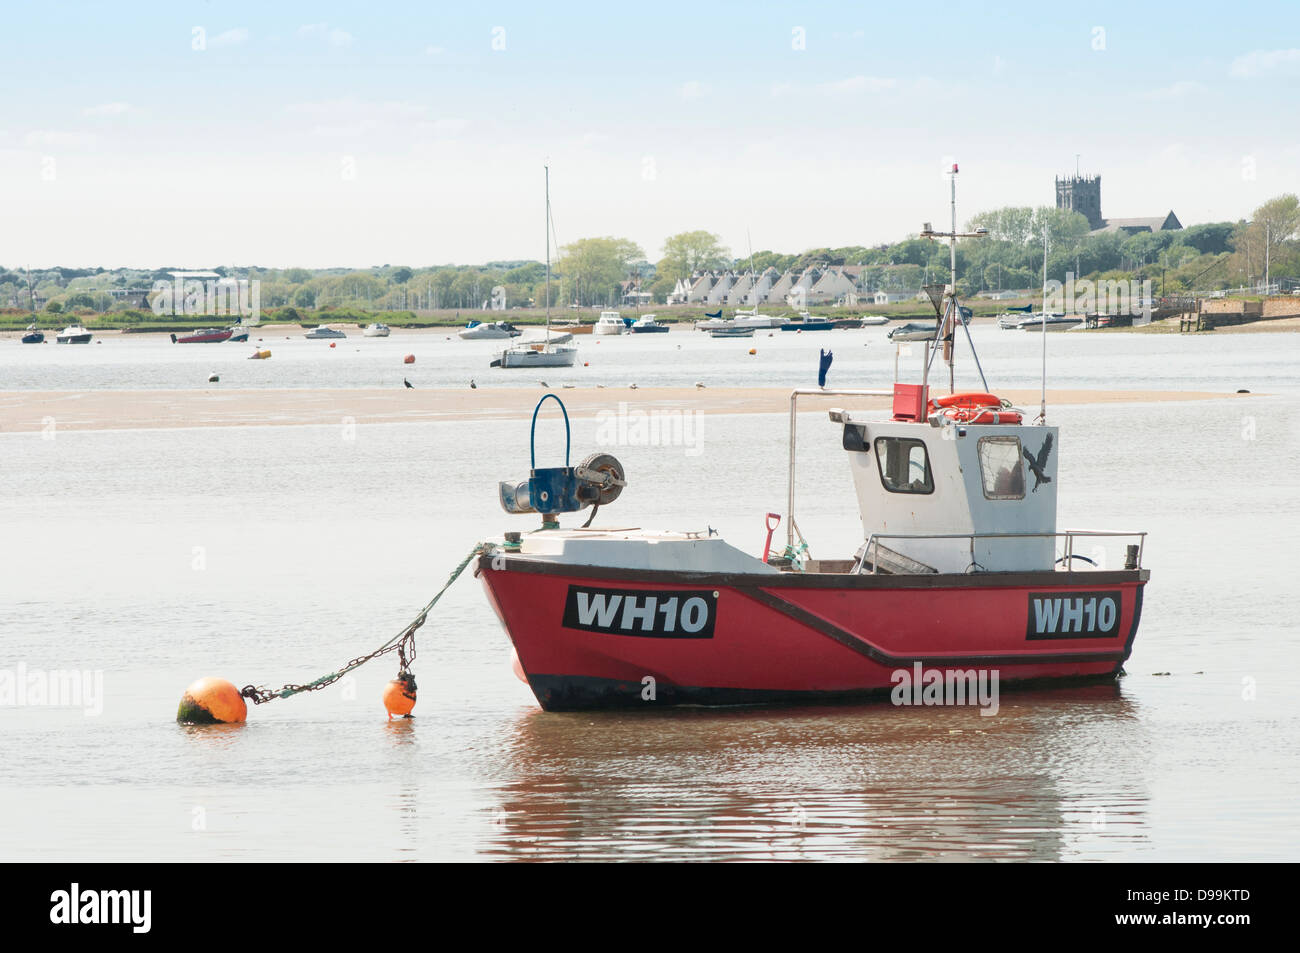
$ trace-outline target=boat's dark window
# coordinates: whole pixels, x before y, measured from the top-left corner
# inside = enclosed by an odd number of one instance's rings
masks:
[[[863,452],[869,450],[869,445],[866,439],[865,426],[853,424],[846,424],[843,429],[842,446],[846,451]]]
[[[906,438],[880,437],[875,440],[876,457],[883,485],[889,492],[931,494],[934,488],[926,446],[921,440]]]
[[[1025,490],[1021,445],[1017,437],[1008,436],[982,437],[978,443],[978,454],[985,498],[997,500],[1016,500],[1024,498]]]

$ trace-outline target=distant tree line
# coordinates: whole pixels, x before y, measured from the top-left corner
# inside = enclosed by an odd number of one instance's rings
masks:
[[[419,267],[386,264],[365,269],[213,268],[216,273],[260,280],[261,308],[393,310],[476,310],[503,300],[507,307],[617,306],[626,287],[645,293],[661,304],[680,280],[705,270],[801,270],[810,266],[862,265],[865,291],[914,291],[923,283],[948,280],[947,245],[913,236],[889,245],[816,248],[792,255],[766,250],[735,258],[716,233],[695,229],[666,238],[661,259],[652,264],[634,241],[616,237],[583,238],[559,248],[548,287],[544,263],[533,261],[490,262],[484,265]],[[1260,282],[1266,271],[1271,279],[1300,279],[1300,199],[1286,193],[1262,204],[1242,221],[1210,223],[1179,230],[1140,233],[1090,232],[1085,216],[1056,208],[1005,207],[980,213],[967,222],[967,229],[986,228],[988,237],[961,241],[956,252],[961,293],[1039,288],[1044,277],[1044,234],[1046,238],[1046,278],[1064,281],[1068,274],[1095,279],[1151,279],[1158,293],[1204,292]],[[145,270],[59,267],[33,270],[0,267],[0,308],[30,309],[33,304],[51,311],[113,311],[147,307],[148,301],[124,293],[149,289],[180,266]]]

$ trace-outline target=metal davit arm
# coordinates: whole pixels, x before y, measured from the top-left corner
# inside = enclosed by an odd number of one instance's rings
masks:
[[[842,390],[815,388],[797,388],[790,393],[788,483],[787,518],[787,547],[793,549],[796,530],[795,519],[796,438],[797,422],[797,400],[799,396],[825,396],[882,397],[893,398],[893,390],[865,389],[846,389]]]

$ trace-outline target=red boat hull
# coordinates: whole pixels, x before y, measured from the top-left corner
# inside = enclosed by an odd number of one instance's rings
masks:
[[[233,331],[229,329],[210,332],[201,332],[182,337],[172,336],[174,343],[219,343],[227,340],[232,336]]]
[[[654,704],[736,704],[848,698],[890,693],[900,670],[996,672],[1000,685],[1114,678],[1129,655],[1138,626],[1147,571],[1071,573],[1059,572],[908,576],[825,574],[717,574],[567,566],[499,554],[481,558],[477,569],[493,607],[514,644],[519,662],[540,705],[548,710],[646,706],[652,694]]]

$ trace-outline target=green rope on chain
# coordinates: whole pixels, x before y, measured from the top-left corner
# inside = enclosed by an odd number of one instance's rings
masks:
[[[808,552],[808,547],[806,541],[801,541],[797,547],[787,545],[780,558],[790,559],[791,569],[796,572],[801,572],[803,568],[801,561],[801,557],[805,556]]]
[[[297,694],[316,690],[326,687],[367,662],[396,649],[402,655],[402,646],[412,643],[415,631],[425,624],[428,614],[443,595],[477,556],[493,549],[492,544],[479,543],[465,556],[451,573],[443,587],[429,600],[410,625],[369,654],[354,659],[338,670],[305,684],[288,684],[275,691],[251,685],[245,686],[239,694],[250,699],[257,705],[277,698],[288,698]]]

